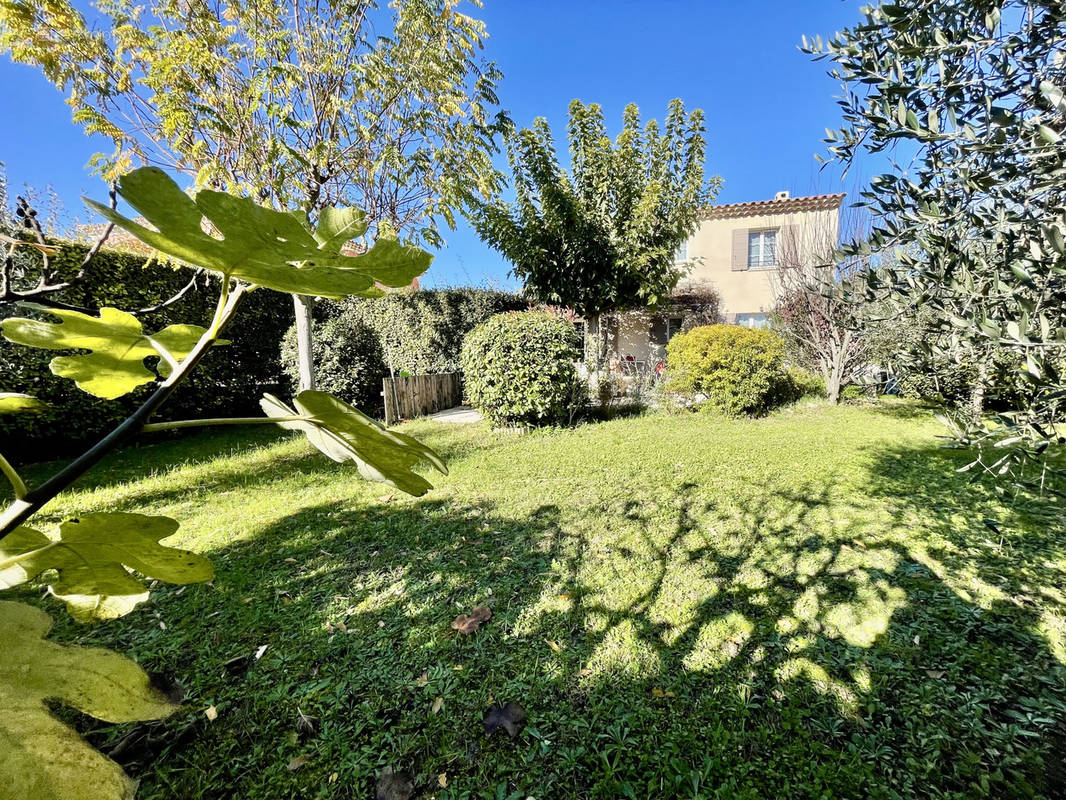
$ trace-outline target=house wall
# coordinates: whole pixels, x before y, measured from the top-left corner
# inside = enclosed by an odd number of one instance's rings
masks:
[[[733,269],[733,244],[734,230],[778,229],[778,246],[779,254],[791,243],[793,253],[805,259],[814,258],[817,251],[825,251],[826,242],[836,243],[839,224],[839,209],[824,210],[705,219],[687,243],[687,256],[696,262],[686,281],[694,283],[709,283],[717,289],[721,298],[721,311],[727,321],[734,321],[737,314],[766,313],[774,307],[774,276],[777,269]]]

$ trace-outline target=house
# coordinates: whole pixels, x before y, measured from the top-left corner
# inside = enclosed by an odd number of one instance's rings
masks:
[[[837,243],[840,209],[845,195],[839,193],[790,198],[789,192],[778,192],[773,200],[737,203],[708,207],[703,213],[699,227],[679,249],[675,259],[690,265],[688,276],[679,284],[673,309],[660,313],[632,312],[618,315],[608,324],[614,353],[624,372],[652,368],[665,358],[665,344],[680,330],[706,323],[695,303],[682,301],[710,287],[718,294],[719,304],[716,314],[720,321],[754,327],[765,326],[775,304],[775,277],[780,269],[790,264],[809,263],[827,253]]]

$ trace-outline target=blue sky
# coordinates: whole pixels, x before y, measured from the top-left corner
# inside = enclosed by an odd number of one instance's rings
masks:
[[[489,36],[484,56],[497,62],[504,74],[499,97],[518,125],[527,126],[539,115],[548,118],[558,142],[565,142],[566,109],[572,98],[601,103],[613,132],[620,124],[623,106],[637,102],[644,118],[663,118],[668,100],[679,96],[689,108],[701,107],[707,114],[707,172],[724,177],[719,203],[767,199],[783,188],[798,194],[856,190],[869,164],[841,181],[838,169],[820,170],[814,154],[824,152],[824,129],[838,126],[839,116],[834,100],[839,88],[822,62],[814,62],[796,49],[802,35],[829,34],[859,21],[860,0],[767,0],[757,3],[711,0],[487,0],[477,15],[486,22]],[[14,64],[0,60],[0,85],[5,108],[17,110],[18,123],[0,126],[0,161],[5,162],[12,192],[27,183],[39,189],[51,184],[69,213],[88,220],[79,195],[104,196],[104,187],[85,167],[92,153],[105,148],[90,141],[72,124],[60,94],[32,68]],[[483,244],[465,224],[447,235],[448,243],[436,256],[425,285],[487,284],[513,287],[506,262]]]

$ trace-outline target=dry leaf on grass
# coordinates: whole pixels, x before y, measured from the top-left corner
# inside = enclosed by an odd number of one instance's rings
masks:
[[[214,705],[210,705],[204,712],[205,716],[209,721],[213,721],[217,719],[218,715],[217,709]]]
[[[512,739],[518,734],[527,716],[525,710],[518,704],[511,701],[502,706],[491,706],[483,713],[483,723],[486,736],[490,736],[502,727]]]
[[[412,775],[405,771],[395,771],[390,767],[386,767],[378,776],[375,789],[375,800],[410,800],[414,793],[414,783]]]
[[[437,714],[441,709],[443,701],[443,697],[437,697],[434,701],[431,707],[431,714]]]
[[[481,624],[492,618],[492,610],[486,605],[475,607],[469,615],[465,614],[461,614],[456,617],[451,624],[451,627],[460,633],[469,635],[477,631]]]
[[[287,768],[289,771],[294,772],[298,770],[308,762],[311,758],[311,756],[307,754],[303,754],[294,758],[288,763]]]

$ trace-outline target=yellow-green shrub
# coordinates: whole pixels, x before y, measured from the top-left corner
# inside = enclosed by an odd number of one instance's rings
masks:
[[[730,414],[755,414],[764,412],[786,395],[781,389],[786,380],[784,343],[778,335],[768,330],[752,329],[734,325],[711,325],[698,327],[672,337],[667,347],[667,391],[679,394],[700,405]]]

